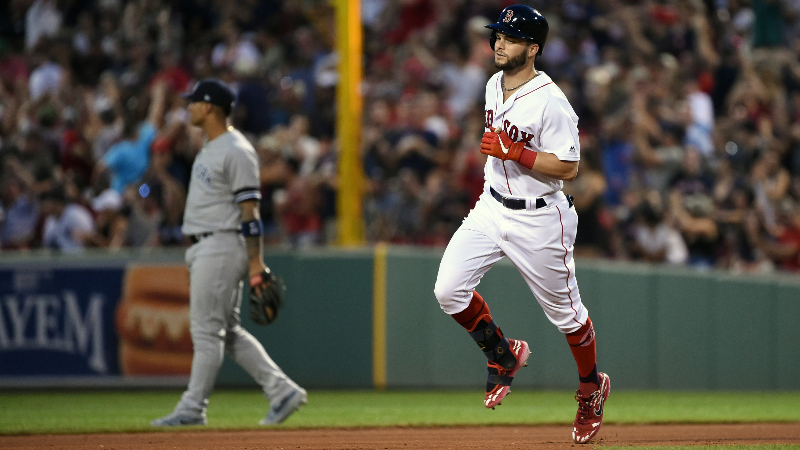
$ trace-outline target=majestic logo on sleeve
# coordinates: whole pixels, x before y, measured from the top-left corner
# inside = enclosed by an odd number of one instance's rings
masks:
[[[512,18],[513,14],[513,10],[507,10],[506,14],[503,20],[504,23],[509,23]]]

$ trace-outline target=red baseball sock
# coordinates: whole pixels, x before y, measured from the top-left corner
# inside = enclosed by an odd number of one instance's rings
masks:
[[[566,337],[578,368],[580,381],[579,388],[582,395],[588,395],[599,389],[596,364],[596,346],[594,329],[591,320],[587,318],[587,322],[577,331],[567,334]]]
[[[474,331],[481,319],[485,319],[485,322],[488,323],[492,320],[489,308],[483,298],[475,291],[473,291],[473,296],[470,303],[465,310],[464,310],[451,316],[463,327],[470,332]]]
[[[451,315],[461,326],[465,328],[483,351],[489,361],[496,363],[508,370],[512,369],[518,362],[513,352],[509,351],[510,345],[508,339],[504,337],[502,332],[493,321],[487,304],[477,292],[473,290],[473,296],[469,305],[464,311]],[[494,329],[489,335],[485,333]],[[488,386],[487,393],[491,390]]]

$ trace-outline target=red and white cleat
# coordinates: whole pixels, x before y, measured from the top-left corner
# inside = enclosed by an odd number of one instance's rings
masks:
[[[485,407],[494,409],[506,396],[510,391],[510,385],[517,371],[522,367],[527,366],[527,361],[530,355],[530,350],[527,342],[520,340],[508,339],[509,343],[509,348],[513,353],[517,359],[517,363],[510,371],[493,362],[487,362],[488,375],[486,396],[484,402]]]
[[[584,444],[588,442],[598,433],[603,421],[604,405],[610,393],[610,379],[608,375],[604,373],[598,373],[599,389],[588,396],[582,396],[577,390],[575,398],[578,403],[578,409],[574,423],[572,437],[575,443]]]

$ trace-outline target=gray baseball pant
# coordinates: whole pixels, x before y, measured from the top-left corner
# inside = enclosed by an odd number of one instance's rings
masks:
[[[240,314],[243,280],[247,277],[249,268],[244,238],[236,232],[219,232],[204,238],[187,250],[185,259],[190,272],[190,329],[194,350],[190,379],[187,388],[175,410],[197,416],[205,413],[211,393],[225,353],[249,373],[263,389],[264,394],[271,403],[279,402],[298,387],[271,359],[260,342],[240,325]]]

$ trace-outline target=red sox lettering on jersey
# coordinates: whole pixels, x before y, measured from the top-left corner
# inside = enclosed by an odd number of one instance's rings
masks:
[[[490,131],[498,127],[504,130],[512,141],[524,143],[525,147],[532,151],[552,153],[563,161],[579,161],[580,151],[577,124],[578,118],[565,96],[548,75],[542,72],[514,93],[504,103],[501,83],[502,71],[493,75],[487,83],[486,95],[485,124],[486,131]],[[507,196],[522,197],[542,197],[560,190],[563,186],[563,182],[529,170],[517,163],[510,161],[505,162],[490,156],[485,167],[486,182],[497,191]]]
[[[523,142],[528,149],[533,150],[533,148],[530,143],[530,141],[534,134],[529,134],[524,131],[520,131],[519,127],[510,123],[508,120],[504,120],[501,128],[508,134],[512,141],[519,142]],[[486,120],[485,121],[485,128],[491,130],[495,128],[493,122],[494,114],[494,110],[486,110],[485,113]]]

